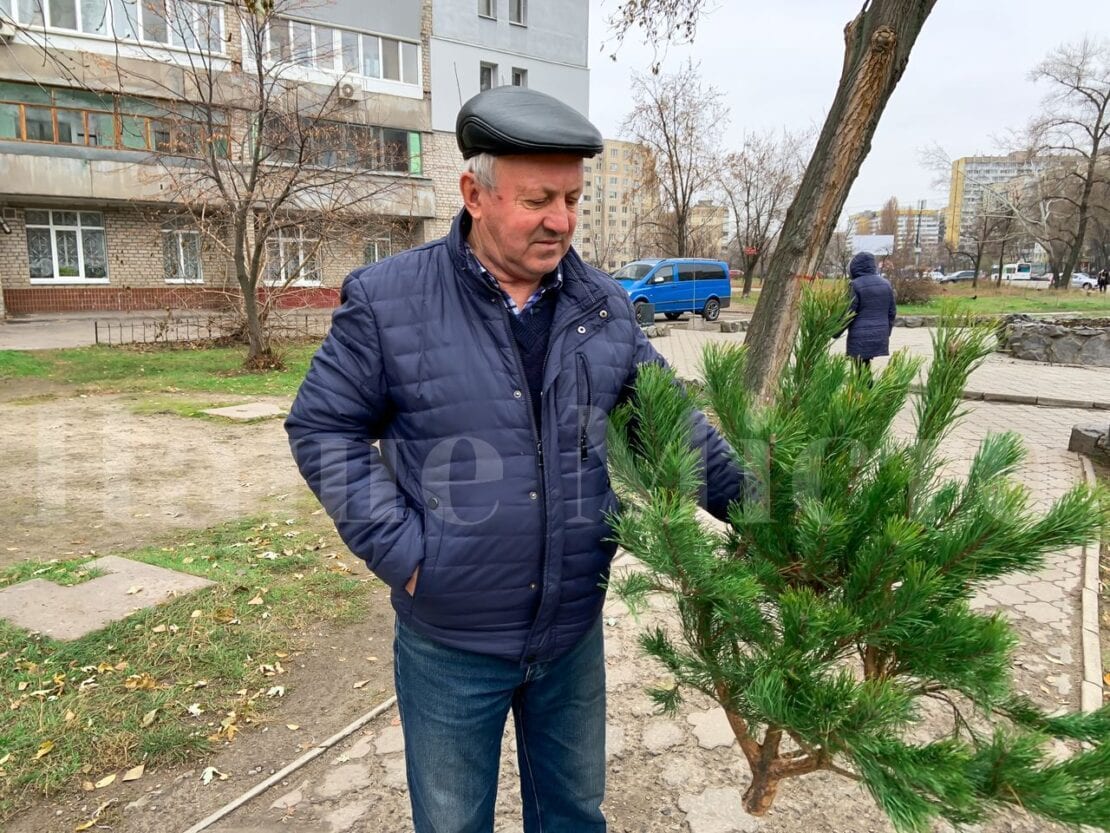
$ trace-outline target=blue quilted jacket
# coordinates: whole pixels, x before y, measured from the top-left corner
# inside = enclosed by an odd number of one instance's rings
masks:
[[[854,256],[850,263],[851,289],[850,311],[855,314],[848,327],[846,355],[866,359],[889,355],[889,340],[896,317],[896,302],[894,290],[889,282],[879,274],[874,256],[864,251]]]
[[[585,265],[571,249],[562,262],[564,282],[557,299],[542,387],[542,436],[537,435],[525,377],[502,297],[469,264],[462,248],[471,218],[463,211],[447,237],[358,270],[346,279],[330,333],[314,358],[286,422],[295,461],[347,544],[389,587],[397,616],[416,631],[449,646],[529,663],[553,659],[571,649],[600,615],[609,565],[616,548],[604,515],[618,506],[606,472],[606,415],[628,394],[639,363],[663,361],[636,325],[628,296],[609,276]],[[697,412],[695,439],[703,450],[708,484],[703,505],[720,518],[740,493],[743,477],[728,446]],[[418,565],[421,569],[413,597],[403,587]]]

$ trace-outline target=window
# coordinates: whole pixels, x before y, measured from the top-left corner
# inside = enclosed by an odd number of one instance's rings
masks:
[[[305,124],[297,131],[285,119],[276,116],[271,118],[264,130],[264,141],[271,147],[270,160],[277,162],[296,163],[300,159],[298,145],[301,132],[305,134],[305,163],[324,167],[339,167],[420,175],[422,170],[421,134],[401,129],[327,121]]]
[[[105,233],[102,216],[99,212],[56,211],[50,210],[26,210],[25,217],[30,278],[34,281],[59,280],[79,281],[88,280],[106,282],[108,276]]]
[[[527,69],[515,68],[512,69],[512,85],[519,87],[527,87]]]
[[[198,231],[187,229],[181,229],[172,224],[163,225],[163,249],[164,277],[167,282],[182,283],[203,283],[200,237]]]
[[[482,63],[480,66],[480,91],[488,90],[496,86],[497,64]]]
[[[337,29],[304,21],[277,19],[269,26],[265,36],[267,60],[274,62],[292,62],[298,65],[334,74],[354,74],[369,78],[390,80],[415,85],[420,83],[420,59],[418,44],[372,34]]]
[[[509,19],[510,23],[520,25],[526,25],[526,0],[509,0]]]
[[[184,156],[197,156],[203,150],[209,115],[218,127],[208,138],[222,156],[228,153],[226,113],[184,109],[180,106],[129,97],[105,95],[66,88],[47,88],[21,84],[0,82],[0,138],[23,141],[143,151],[156,150]]]
[[[296,283],[319,284],[320,278],[317,254],[320,241],[316,238],[305,234],[301,227],[291,227],[280,230],[267,240],[266,247],[267,258],[266,282],[282,285]]]
[[[392,254],[391,240],[389,237],[373,238],[367,242],[364,252],[364,259],[367,264],[376,262]]]
[[[496,19],[496,4],[497,0],[478,0],[478,15],[481,17]]]
[[[212,52],[223,52],[223,18],[219,3],[204,0],[16,0],[16,19],[19,23],[116,38],[122,40],[134,40]]]

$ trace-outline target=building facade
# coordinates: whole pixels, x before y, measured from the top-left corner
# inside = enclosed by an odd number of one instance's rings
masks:
[[[432,131],[425,153],[435,186],[437,214],[427,230],[431,237],[444,235],[461,205],[458,183],[463,164],[454,135],[456,115],[464,102],[486,88],[508,85],[525,86],[551,95],[589,116],[588,28],[589,0],[561,0],[557,3],[528,0],[431,0],[430,74]]]
[[[944,212],[936,209],[898,207],[894,213],[893,239],[889,254],[898,251],[919,254],[927,260],[938,258],[943,237],[944,221]],[[854,238],[868,238],[883,235],[883,210],[868,210],[849,215],[849,234]]]
[[[1005,156],[988,156],[966,157],[955,160],[952,165],[948,207],[945,216],[944,242],[952,249],[957,248],[978,217],[984,203],[984,195],[990,193],[993,188],[1019,179],[1039,171],[1043,165],[1043,161],[1030,159],[1027,153],[1015,152]]]
[[[74,4],[73,0],[0,0],[3,38],[0,42],[0,210],[7,233],[0,235],[0,279],[8,312],[145,309],[219,305],[237,285],[228,242],[203,219],[221,213],[221,194],[239,199],[237,173],[249,168],[256,148],[267,162],[256,169],[276,183],[307,183],[279,223],[270,215],[246,230],[266,258],[267,285],[292,284],[294,303],[332,303],[340,280],[355,266],[421,240],[436,214],[434,185],[425,170],[424,149],[430,132],[428,17],[422,4],[367,0],[320,4],[279,3],[263,28],[252,30],[231,5],[201,0],[180,0],[158,15],[156,5],[117,0]],[[249,69],[259,48],[276,90],[262,114]],[[322,238],[315,216],[324,207],[341,217],[345,233]],[[205,191],[199,184],[222,173],[226,181]],[[347,188],[347,202],[335,201],[340,187]],[[286,125],[277,141],[271,122]],[[276,191],[259,189],[260,204]],[[295,179],[306,168],[317,178]]]
[[[658,201],[647,180],[652,169],[650,153],[644,146],[630,142],[609,139],[605,140],[603,154],[584,162],[584,190],[580,203],[575,245],[583,259],[600,269],[610,272],[633,260],[658,255],[655,241],[657,237]]]

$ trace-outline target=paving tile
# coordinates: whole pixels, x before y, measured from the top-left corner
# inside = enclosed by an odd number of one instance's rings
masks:
[[[283,416],[287,413],[286,409],[281,408],[272,403],[258,402],[204,410],[203,413],[237,421],[247,421],[272,417]]]
[[[215,584],[206,579],[116,556],[103,556],[86,564],[86,569],[104,571],[104,575],[77,585],[63,586],[41,579],[22,582],[0,591],[0,617],[21,628],[60,640],[75,640],[126,617],[136,611],[150,607]]]

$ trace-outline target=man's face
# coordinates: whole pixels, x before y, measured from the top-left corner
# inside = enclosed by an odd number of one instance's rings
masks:
[[[495,187],[486,190],[469,174],[463,174],[462,185],[464,202],[474,221],[471,242],[476,247],[485,266],[501,279],[535,282],[554,269],[569,249],[576,226],[578,201],[583,188],[583,165],[581,157],[545,154],[526,156],[503,156],[495,159]]]

